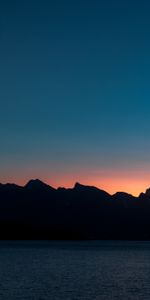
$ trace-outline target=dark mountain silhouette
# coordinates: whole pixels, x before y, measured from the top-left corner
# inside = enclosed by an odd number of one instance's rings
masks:
[[[150,189],[136,197],[126,193],[121,192],[111,195],[104,191],[92,186],[84,186],[77,182],[73,188],[58,188],[57,190],[37,179],[31,180],[23,187],[13,184],[0,184],[0,239],[142,239],[150,239]]]

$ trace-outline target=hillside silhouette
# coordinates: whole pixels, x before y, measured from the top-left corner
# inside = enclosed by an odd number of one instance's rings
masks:
[[[89,239],[117,239],[150,240],[150,189],[136,197],[126,193],[121,192],[111,195],[104,191],[92,186],[84,186],[77,182],[73,188],[60,188],[56,189],[37,179],[31,180],[23,187],[13,184],[0,184],[0,239]]]

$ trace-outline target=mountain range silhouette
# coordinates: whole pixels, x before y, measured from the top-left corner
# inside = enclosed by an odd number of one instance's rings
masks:
[[[0,184],[0,239],[68,239],[72,240],[81,239],[113,239],[146,240],[150,240],[150,189],[147,189],[145,193],[141,193],[138,198],[123,192],[118,192],[112,195],[93,186],[86,186],[76,182],[73,188],[60,188],[56,189],[37,179],[35,180],[30,180],[24,187],[13,184]]]

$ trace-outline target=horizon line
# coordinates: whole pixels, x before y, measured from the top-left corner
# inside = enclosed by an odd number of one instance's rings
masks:
[[[70,187],[61,186],[57,186],[56,188],[42,180],[38,178],[33,178],[28,180],[27,180],[25,184],[18,184],[14,182],[9,182],[1,183],[0,181],[0,185],[10,185],[8,184],[16,185],[16,186],[24,188],[25,187],[31,182],[34,181],[32,182],[38,181],[56,190],[61,189],[59,188],[70,189],[74,189],[77,184],[82,185],[80,186],[95,188],[101,191],[103,191],[107,193],[112,196],[118,193],[124,193],[132,196],[136,198],[137,198],[141,195],[140,194],[145,192],[141,191],[139,194],[139,195],[134,195],[131,193],[121,190],[119,190],[114,193],[106,192],[108,191],[95,185],[83,184],[78,181],[75,181],[74,185]],[[149,190],[149,186],[147,189],[146,187],[146,192],[148,188]]]

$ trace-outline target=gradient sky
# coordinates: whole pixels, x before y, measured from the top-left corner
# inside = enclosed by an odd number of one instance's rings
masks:
[[[131,0],[122,1],[118,0],[85,0],[59,0],[55,1],[35,0],[20,1],[2,0],[0,4],[0,182],[15,182],[22,185],[29,179],[37,177],[54,186],[72,186],[76,180],[82,183],[95,185],[112,193],[121,190],[127,191],[136,195],[150,186],[150,16],[150,2],[146,0],[139,1]]]

